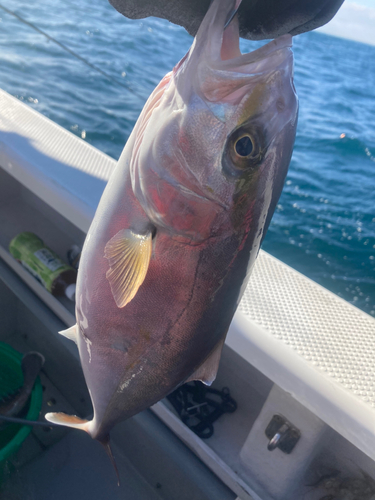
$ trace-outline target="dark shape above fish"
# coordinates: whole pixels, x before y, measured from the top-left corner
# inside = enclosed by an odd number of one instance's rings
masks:
[[[241,37],[254,40],[273,39],[285,34],[295,35],[310,31],[322,26],[331,20],[337,12],[344,0],[243,0],[238,12]],[[109,0],[113,7],[126,17],[136,19],[152,16],[166,19],[185,28],[194,37],[210,4],[210,0]]]

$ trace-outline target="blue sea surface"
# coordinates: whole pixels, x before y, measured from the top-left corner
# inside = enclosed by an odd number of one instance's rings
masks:
[[[294,38],[295,68],[295,83],[300,101],[300,113],[295,147],[285,187],[263,245],[264,249],[304,274],[375,317],[375,47],[317,33],[308,33]],[[0,87],[114,158],[118,157],[148,96],[160,80],[188,50],[193,40],[183,29],[160,19],[129,20],[117,13],[106,0],[97,1],[41,0],[36,2],[4,0],[3,5],[17,13],[107,73],[111,80],[90,68],[44,36],[0,9]],[[260,46],[259,42],[241,41],[241,48],[245,52]]]

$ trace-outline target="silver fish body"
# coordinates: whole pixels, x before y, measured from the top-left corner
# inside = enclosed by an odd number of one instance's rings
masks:
[[[112,426],[157,402],[189,378],[211,383],[215,377],[222,347],[228,329],[241,297],[282,189],[292,152],[296,131],[298,104],[293,82],[293,59],[290,36],[286,35],[249,54],[241,55],[238,46],[239,37],[237,18],[224,30],[226,20],[238,3],[215,0],[202,23],[190,51],[160,83],[147,101],[106,188],[87,236],[80,263],[76,295],[76,328],[64,334],[75,338],[94,409],[94,418],[89,422],[59,414],[47,414],[48,420],[86,430],[94,438],[105,442]]]

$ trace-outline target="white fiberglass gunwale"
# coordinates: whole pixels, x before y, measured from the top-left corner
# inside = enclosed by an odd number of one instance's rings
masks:
[[[375,319],[364,313],[274,258],[261,251],[248,287],[232,324],[226,344],[277,384],[370,457],[375,460],[375,376],[370,370],[375,364]],[[87,231],[103,189],[116,162],[104,154],[0,89],[0,167],[16,179],[82,231]]]

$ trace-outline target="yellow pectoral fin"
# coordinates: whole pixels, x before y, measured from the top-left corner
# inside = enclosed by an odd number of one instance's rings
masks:
[[[118,307],[122,308],[133,299],[146,276],[151,256],[152,248],[152,235],[150,231],[145,235],[141,235],[134,233],[129,229],[120,230],[106,245],[104,255],[108,260],[110,268],[107,272],[106,276],[109,282],[114,299]]]

